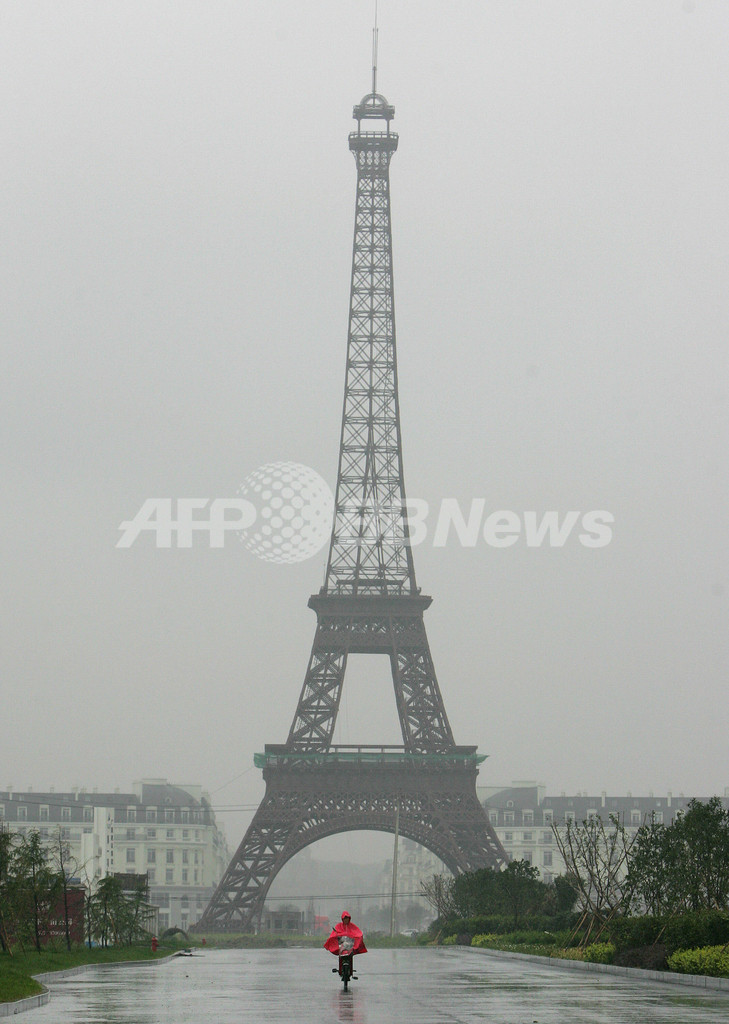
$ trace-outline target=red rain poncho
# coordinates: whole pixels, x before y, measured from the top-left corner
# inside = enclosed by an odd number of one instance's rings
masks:
[[[367,951],[363,938],[363,934],[360,928],[351,923],[350,915],[346,911],[342,915],[342,921],[336,924],[330,935],[323,946],[335,955],[339,955],[339,936],[350,936],[354,941],[353,954],[366,953]],[[345,917],[350,919],[345,922]]]

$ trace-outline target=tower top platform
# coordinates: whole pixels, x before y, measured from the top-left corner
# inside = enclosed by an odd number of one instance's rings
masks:
[[[395,117],[395,110],[394,106],[390,105],[384,96],[373,91],[363,97],[359,104],[355,105],[353,109],[353,117],[359,122],[364,119],[376,119],[385,120],[389,123]]]

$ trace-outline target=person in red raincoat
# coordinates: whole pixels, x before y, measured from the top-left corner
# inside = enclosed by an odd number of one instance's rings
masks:
[[[340,950],[340,938],[345,936],[351,938],[354,943],[352,951],[352,955],[363,953],[367,952],[361,929],[351,922],[351,916],[348,911],[343,911],[341,922],[336,924],[330,935],[324,944],[324,948],[328,949],[333,954],[339,956]]]

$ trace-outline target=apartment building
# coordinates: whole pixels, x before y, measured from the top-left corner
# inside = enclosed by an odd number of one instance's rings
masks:
[[[674,796],[671,792],[657,796],[651,793],[646,796],[609,796],[605,790],[598,797],[582,791],[574,795],[547,796],[545,787],[534,782],[513,782],[509,787],[477,787],[477,793],[509,858],[525,860],[537,867],[543,880],[548,883],[557,875],[564,874],[565,866],[555,843],[552,825],[565,823],[570,820],[580,823],[598,816],[607,824],[612,814],[630,831],[635,832],[646,821],[653,820],[667,825],[673,822],[677,814],[685,813],[692,798],[681,794]],[[729,805],[729,791],[725,790],[722,799],[725,807]]]

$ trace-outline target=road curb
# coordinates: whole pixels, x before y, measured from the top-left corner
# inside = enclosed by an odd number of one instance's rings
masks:
[[[491,949],[483,947],[464,947],[465,951],[477,954],[483,954],[502,959],[517,959],[555,968],[605,974],[622,977],[630,980],[645,981],[684,986],[693,988],[714,990],[729,993],[729,978],[720,978],[701,975],[680,974],[675,972],[659,971],[564,959]]]
[[[44,986],[44,991],[34,996],[10,1002],[4,1002],[0,1003],[0,1018],[12,1016],[47,1004],[50,1000],[50,991]]]

